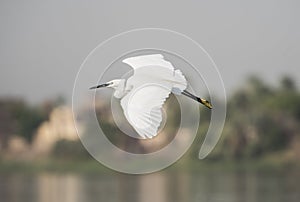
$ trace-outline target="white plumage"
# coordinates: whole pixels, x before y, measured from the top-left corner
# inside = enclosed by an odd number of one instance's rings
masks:
[[[185,91],[187,87],[187,82],[181,71],[179,69],[175,70],[172,64],[164,59],[163,55],[159,54],[155,54],[151,55],[145,55],[127,58],[122,61],[133,68],[134,72],[133,76],[127,79],[118,79],[90,88],[93,89],[103,87],[110,87],[115,89],[114,96],[117,98],[121,99],[121,104],[125,117],[139,135],[143,138],[152,138],[157,135],[158,130],[162,120],[162,107],[166,99],[169,97],[170,93],[178,94],[183,94],[202,103],[209,107],[210,105],[208,101],[199,98]],[[201,102],[207,102],[206,104]]]
[[[142,138],[151,138],[156,136],[162,119],[162,113],[161,108],[165,101],[169,96],[173,88],[176,93],[177,94],[185,89],[187,85],[186,80],[179,69],[175,71],[173,66],[169,61],[164,60],[163,56],[159,54],[154,55],[138,56],[125,59],[123,62],[131,66],[134,70],[134,75],[128,79],[126,85],[130,90],[121,100],[121,104],[126,118],[133,127]]]

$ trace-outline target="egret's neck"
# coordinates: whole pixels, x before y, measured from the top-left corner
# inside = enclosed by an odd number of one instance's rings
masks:
[[[117,98],[121,98],[126,95],[125,88],[125,79],[120,79],[118,85],[113,87],[115,89],[114,96]]]

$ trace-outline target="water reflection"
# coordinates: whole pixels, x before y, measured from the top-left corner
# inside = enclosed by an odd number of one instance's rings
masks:
[[[24,201],[32,202],[36,201],[43,202],[61,201],[68,202],[91,201],[124,201],[137,202],[168,201],[173,202],[180,201],[226,201],[234,202],[237,201],[287,201],[296,202],[300,197],[300,190],[298,185],[299,179],[299,174],[284,173],[247,173],[243,172],[235,173],[209,172],[204,173],[166,172],[164,172],[140,176],[133,175],[111,174],[92,175],[72,174],[42,173],[34,175],[24,174],[12,174],[8,175],[0,174],[0,195],[1,201],[12,202]]]

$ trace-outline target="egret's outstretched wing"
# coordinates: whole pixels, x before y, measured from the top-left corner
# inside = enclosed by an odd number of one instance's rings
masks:
[[[155,84],[145,84],[131,90],[126,96],[122,98],[121,103],[125,116],[129,122],[137,132],[142,138],[151,138],[157,135],[158,129],[162,120],[162,113],[161,109],[163,104],[168,97],[171,91],[171,87]]]
[[[150,66],[158,66],[162,67],[167,68],[170,70],[174,71],[174,68],[172,64],[164,59],[163,55],[159,54],[153,54],[151,55],[144,55],[133,57],[127,58],[122,61],[123,62],[129,65],[134,69],[137,69],[141,67]]]
[[[155,82],[157,83],[166,82],[172,85],[172,92],[175,94],[181,94],[182,91],[186,89],[187,85],[187,81],[182,73],[179,69],[175,70],[173,66],[169,61],[165,60],[163,55],[159,54],[154,54],[150,55],[144,55],[133,57],[128,58],[123,60],[123,62],[131,66],[134,70],[134,75],[130,78],[127,83],[133,86],[138,86],[142,84],[147,83]]]
[[[123,60],[123,62],[131,66],[134,70],[134,74],[127,80],[125,89],[128,93],[121,101],[121,105],[123,109],[125,116],[129,122],[141,137],[146,138],[151,138],[157,135],[158,129],[162,120],[162,114],[161,109],[164,102],[171,92],[175,94],[179,94],[186,88],[187,84],[186,80],[180,70],[175,70],[172,64],[164,59],[163,55],[159,54],[155,54],[153,55],[145,55],[128,58]]]

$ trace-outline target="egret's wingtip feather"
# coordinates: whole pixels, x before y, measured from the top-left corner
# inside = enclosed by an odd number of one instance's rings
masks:
[[[134,69],[136,69],[141,67],[152,66],[158,66],[170,69],[170,70],[174,71],[174,67],[173,66],[169,61],[165,60],[163,55],[161,54],[151,54],[149,55],[143,55],[126,58],[121,61],[126,64],[127,64],[133,68]]]

